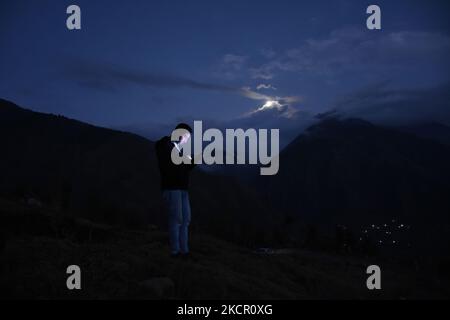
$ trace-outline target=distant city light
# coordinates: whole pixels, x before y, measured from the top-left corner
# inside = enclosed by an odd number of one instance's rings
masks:
[[[401,248],[399,240],[398,236],[403,234],[407,235],[409,230],[411,226],[407,224],[401,223],[394,219],[392,219],[392,224],[388,223],[378,224],[370,224],[368,228],[366,227],[360,229],[359,241],[371,241],[371,235],[378,237],[374,239],[376,245],[383,246],[383,248],[389,244],[397,248]],[[411,244],[406,241],[402,243],[402,245],[411,247]]]

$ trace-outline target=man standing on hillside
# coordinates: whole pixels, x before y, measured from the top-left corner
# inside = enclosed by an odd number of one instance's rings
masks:
[[[177,165],[173,163],[171,156],[173,148],[177,148],[179,155],[185,157],[182,153],[182,145],[188,142],[192,134],[192,130],[190,126],[184,123],[179,123],[174,130],[180,129],[185,131],[178,142],[172,142],[170,136],[165,136],[156,142],[156,151],[160,173],[161,187],[164,204],[168,215],[169,235],[169,240],[172,257],[188,257],[189,253],[188,238],[188,230],[191,219],[191,212],[188,192],[190,172],[195,165],[189,155],[185,155],[188,157],[188,164],[184,163]]]

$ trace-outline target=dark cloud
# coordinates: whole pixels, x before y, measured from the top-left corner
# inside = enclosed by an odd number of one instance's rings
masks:
[[[282,54],[252,69],[251,72],[254,78],[271,79],[282,72],[294,72],[325,76],[329,78],[341,77],[345,73],[351,72],[352,74],[367,75],[373,74],[385,76],[390,74],[417,70],[421,71],[430,70],[436,73],[449,66],[448,59],[450,52],[450,39],[448,35],[430,32],[412,31],[402,31],[386,33],[376,33],[361,29],[348,27],[335,30],[326,37],[322,38],[305,40],[301,45],[287,50]]]
[[[138,70],[134,70],[113,64],[92,62],[81,60],[75,60],[64,66],[64,74],[66,78],[73,80],[84,86],[99,90],[114,91],[120,89],[125,85],[136,85],[163,88],[188,88],[200,90],[204,90],[235,93],[241,89],[231,87],[197,81],[182,76],[169,74],[148,72]]]
[[[404,125],[429,122],[440,122],[450,126],[450,83],[431,88],[405,89],[395,89],[389,88],[389,84],[385,82],[371,86],[340,99],[335,104],[332,114],[337,115],[362,118],[375,123],[394,125]]]

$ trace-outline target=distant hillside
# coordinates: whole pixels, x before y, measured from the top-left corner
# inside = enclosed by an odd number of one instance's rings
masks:
[[[96,127],[60,116],[38,113],[23,109],[5,101],[0,101],[0,145],[6,156],[0,158],[1,166],[7,169],[0,179],[0,192],[30,198],[36,198],[63,210],[68,210],[109,223],[128,223],[137,224],[148,219],[149,212],[157,208],[156,197],[147,196],[158,192],[156,160],[152,153],[153,143],[136,135]]]
[[[363,231],[388,224],[387,228],[399,228],[399,223],[410,228],[408,239],[373,236],[372,241],[398,241],[409,246],[410,239],[436,247],[450,244],[445,241],[450,233],[450,168],[450,148],[440,143],[394,129],[383,128],[358,119],[343,120],[327,119],[311,127],[296,139],[281,152],[279,173],[271,177],[253,176],[255,184],[245,184],[243,177],[258,174],[258,168],[242,168],[238,176],[227,176],[203,172],[198,169],[194,171],[190,190],[193,215],[192,231],[212,234],[221,238],[252,246],[290,243],[298,246],[317,241],[315,228],[328,229],[331,236],[341,237],[334,232],[337,225],[353,228],[355,239],[362,239]],[[0,178],[0,196],[50,207],[66,216],[84,217],[94,221],[116,225],[142,227],[149,223],[164,226],[166,217],[162,209],[157,168],[153,142],[136,135],[93,126],[63,117],[28,111],[2,99],[0,103],[0,146],[2,153],[0,164],[4,171]]]
[[[378,226],[397,221],[410,224],[418,241],[425,238],[429,243],[437,246],[448,245],[441,236],[447,237],[450,224],[450,165],[450,148],[439,143],[395,130],[376,126],[364,121],[355,119],[341,120],[327,119],[311,127],[291,143],[280,155],[280,172],[264,184],[265,193],[289,219],[332,228],[338,224],[353,228],[360,232],[374,225]]]
[[[407,126],[400,127],[399,129],[406,132],[413,134],[419,137],[437,141],[443,144],[450,145],[450,127],[440,123],[432,122],[430,123],[425,123]]]
[[[5,100],[0,100],[0,147],[2,151],[0,166],[5,169],[0,178],[0,195],[22,199],[42,202],[68,215],[75,215],[106,223],[140,226],[150,223],[164,224],[166,217],[162,211],[158,174],[153,142],[133,134],[97,127],[63,117],[35,112],[23,109]],[[241,241],[253,241],[258,233],[261,239],[267,236],[260,229],[272,227],[271,216],[265,206],[255,193],[231,178],[210,175],[194,169],[192,180],[191,201],[194,213],[193,226],[221,236]]]
[[[16,298],[214,298],[218,299],[263,298],[415,298],[448,297],[450,228],[449,218],[450,148],[440,143],[395,130],[379,127],[360,120],[324,120],[295,139],[281,154],[279,175],[269,177],[253,176],[255,184],[245,184],[236,178],[209,174],[197,169],[193,172],[191,194],[193,221],[191,231],[194,260],[182,261],[169,259],[165,223],[166,217],[161,207],[158,173],[153,142],[133,134],[96,127],[62,117],[29,111],[0,99],[0,166],[3,170],[0,181],[0,297]],[[64,267],[78,262],[82,267],[86,286],[78,294],[65,290]],[[365,286],[365,267],[375,261],[383,265],[383,291],[378,293],[369,292]],[[327,228],[330,233],[318,236],[319,230]],[[383,255],[394,247],[394,255]]]

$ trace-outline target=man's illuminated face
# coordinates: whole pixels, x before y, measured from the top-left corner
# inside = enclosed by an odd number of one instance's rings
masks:
[[[179,143],[182,144],[183,144],[187,143],[190,138],[190,136],[191,136],[189,132],[186,133],[182,135]]]

